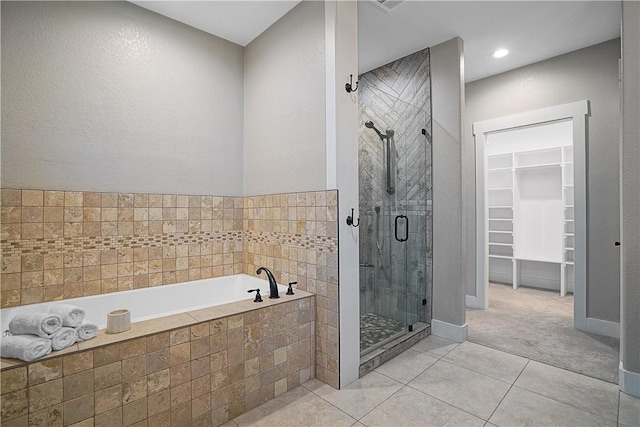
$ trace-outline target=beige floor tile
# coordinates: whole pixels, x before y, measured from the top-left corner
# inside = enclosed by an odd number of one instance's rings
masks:
[[[323,385],[313,390],[313,392],[327,401],[356,419],[359,419],[365,415],[400,389],[404,385],[399,382],[385,376],[374,371],[361,378],[343,389],[337,390],[327,385]]]
[[[596,427],[616,426],[615,422],[565,404],[514,386],[509,392],[489,421],[500,427],[531,426]]]
[[[515,383],[517,387],[531,391],[561,402],[612,420],[617,420],[619,389],[617,385],[537,362],[531,361]]]
[[[351,426],[356,420],[333,406],[304,387],[297,387],[246,413],[234,419],[239,427],[250,426],[254,427],[293,426],[325,426],[330,427]]]
[[[398,392],[364,417],[361,422],[369,427],[380,426],[448,426],[454,427],[471,426],[483,426],[485,421],[441,401],[409,387],[405,387]]]
[[[231,420],[221,425],[220,427],[238,427],[238,425],[234,422],[236,421]]]
[[[413,350],[428,354],[434,357],[439,358],[443,357],[452,350],[459,345],[459,343],[443,338],[433,335],[429,335],[429,336],[415,344],[412,348]]]
[[[376,369],[375,371],[394,379],[404,384],[406,384],[412,380],[430,366],[437,361],[437,359],[427,354],[409,349],[399,355]]]
[[[408,384],[410,386],[483,419],[487,420],[510,388],[510,384],[492,378],[442,360],[440,360]]]
[[[627,426],[640,427],[640,398],[637,398],[624,393],[620,392],[619,411],[619,417],[618,421],[620,426]]]
[[[358,421],[356,421],[353,425],[349,427],[366,427],[365,425]]]
[[[455,364],[474,371],[511,384],[515,381],[527,364],[528,359],[476,344],[467,341],[462,343],[446,355],[443,359]]]

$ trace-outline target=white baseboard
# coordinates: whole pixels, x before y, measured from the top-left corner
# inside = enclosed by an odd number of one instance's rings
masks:
[[[456,325],[441,321],[432,319],[431,324],[431,333],[434,335],[451,340],[457,342],[462,342],[466,341],[468,333],[468,326],[466,322],[464,325]]]
[[[640,397],[640,373],[633,372],[625,370],[623,366],[623,361],[620,361],[619,368],[619,390],[625,393],[636,397]]]
[[[466,295],[465,298],[465,306],[468,308],[480,309],[484,309],[479,298],[476,297],[478,296]]]
[[[585,332],[592,333],[605,336],[620,339],[620,325],[619,323],[602,320],[593,318],[586,318],[586,327]]]

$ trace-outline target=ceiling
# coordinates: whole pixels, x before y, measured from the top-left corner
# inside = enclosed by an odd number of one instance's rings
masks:
[[[431,1],[405,0],[388,11],[374,0],[359,0],[358,11],[359,73],[363,73],[424,48],[436,45],[457,36],[464,40],[465,78],[467,82],[490,76],[618,37],[620,33],[620,1]],[[133,1],[133,3],[240,45],[245,46],[296,5],[299,1],[264,0],[260,1]],[[511,52],[506,58],[495,59],[490,56],[496,48],[507,48]]]

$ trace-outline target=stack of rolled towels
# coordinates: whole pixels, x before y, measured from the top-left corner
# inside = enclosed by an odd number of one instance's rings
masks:
[[[29,362],[45,356],[54,351],[61,350],[79,342],[94,338],[99,328],[96,324],[84,320],[85,312],[82,308],[67,304],[54,304],[48,307],[48,313],[17,313],[10,322],[8,330],[0,341],[0,356],[4,358],[15,358]]]

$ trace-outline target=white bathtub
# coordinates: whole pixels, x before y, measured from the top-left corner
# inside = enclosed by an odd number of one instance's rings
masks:
[[[18,311],[27,313],[36,312],[46,312],[48,306],[58,303],[72,304],[83,308],[86,313],[85,319],[96,323],[100,329],[106,328],[107,314],[112,311],[125,308],[130,310],[132,323],[224,304],[245,300],[251,300],[255,299],[255,293],[247,293],[249,289],[259,288],[264,299],[268,299],[269,293],[269,284],[267,280],[243,274],[234,275],[155,287],[90,296],[2,309],[0,311],[0,324],[3,331],[8,328],[8,324]],[[287,288],[282,285],[278,285],[280,294],[284,294]]]

